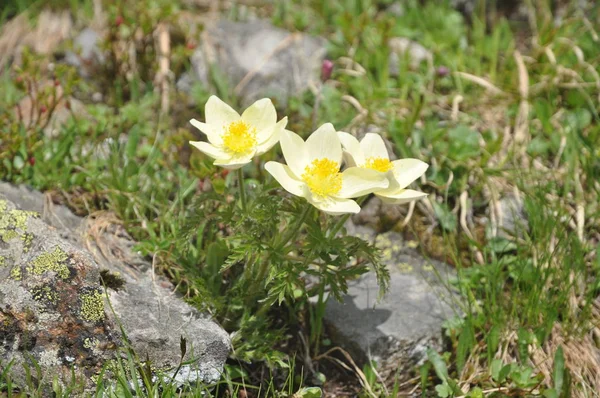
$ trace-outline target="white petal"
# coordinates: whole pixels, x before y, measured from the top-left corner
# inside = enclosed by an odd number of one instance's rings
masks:
[[[393,193],[381,194],[381,192],[375,192],[375,195],[379,197],[384,203],[391,204],[401,204],[406,203],[426,197],[428,195],[425,193],[408,189],[401,189]]]
[[[398,160],[392,162],[393,166],[393,173],[394,177],[398,184],[399,188],[404,188],[423,175],[429,166],[428,164],[417,159],[406,158],[408,159],[404,159]]]
[[[309,136],[306,142],[306,149],[309,160],[309,163],[317,159],[327,158],[341,164],[342,154],[341,142],[332,124],[330,123],[325,123]]]
[[[338,136],[340,140],[345,151],[344,155],[344,159],[348,164],[355,165],[361,165],[365,163],[365,157],[359,142],[354,136],[348,133],[344,132],[338,132]],[[351,157],[352,161],[349,161]]]
[[[383,139],[379,134],[371,133],[367,133],[360,143],[360,146],[363,152],[365,158],[371,157],[389,159],[388,152]]]
[[[206,123],[215,129],[222,128],[229,124],[240,119],[240,115],[231,107],[217,97],[213,95],[208,100],[205,106],[205,113]],[[218,132],[222,135],[223,130]]]
[[[312,195],[308,195],[307,199],[310,203],[318,209],[330,215],[353,214],[360,212],[360,207],[355,201],[350,199],[330,198],[326,200],[316,200]]]
[[[352,156],[347,151],[343,151],[343,155],[342,158],[343,162],[346,167],[355,167],[358,165],[357,164]]]
[[[236,170],[251,162],[252,158],[254,157],[254,153],[249,153],[248,155],[241,157],[217,159],[213,164],[230,170]]]
[[[285,117],[277,123],[274,127],[270,129],[270,133],[267,139],[263,142],[259,141],[257,148],[256,155],[260,155],[266,152],[272,148],[279,141],[287,123],[287,117]]]
[[[265,164],[265,170],[271,174],[279,183],[285,190],[292,194],[297,196],[304,197],[304,192],[303,187],[305,184],[301,181],[296,178],[288,166],[278,162],[270,161]]]
[[[257,141],[261,143],[267,140],[273,128],[277,121],[276,111],[270,99],[265,98],[255,102],[242,113],[241,118],[257,130]]]
[[[304,171],[306,166],[309,162],[305,143],[300,136],[288,130],[284,130],[281,136],[280,141],[281,148],[286,162],[295,176],[300,178]]]
[[[218,146],[222,145],[222,139],[221,134],[223,130],[214,126],[201,122],[195,119],[190,120],[190,122],[194,127],[198,129],[207,136],[208,139],[211,144]]]
[[[378,190],[387,188],[389,184],[386,174],[374,170],[356,167],[352,167],[345,170],[342,174],[342,189],[336,195],[336,197],[343,198],[354,198],[368,194]]]
[[[205,154],[215,159],[222,159],[228,157],[229,155],[221,149],[209,143],[201,141],[190,141],[189,144],[195,147]]]

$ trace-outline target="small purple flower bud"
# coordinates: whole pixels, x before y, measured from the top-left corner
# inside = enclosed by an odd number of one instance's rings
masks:
[[[325,59],[322,64],[321,73],[321,80],[324,82],[330,78],[333,70],[334,65],[332,61],[327,59]]]
[[[443,77],[447,76],[450,72],[449,68],[448,68],[445,66],[442,66],[438,67],[436,72],[439,77]]]

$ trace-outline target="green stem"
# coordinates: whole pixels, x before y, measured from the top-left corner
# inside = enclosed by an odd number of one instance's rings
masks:
[[[334,225],[330,232],[329,236],[335,236],[344,225],[349,218],[352,214],[345,214],[344,216],[340,217],[340,219]],[[366,196],[361,197],[355,201],[360,205],[362,205],[365,201],[367,199],[368,195],[364,195]]]
[[[239,168],[237,171],[238,182],[239,186],[240,197],[242,206],[242,210],[245,212],[247,211],[247,204],[245,188],[243,175],[242,168]]]
[[[282,239],[275,246],[275,251],[280,251],[283,247],[297,236],[312,207],[308,202],[303,212],[294,225]],[[259,284],[263,282],[266,276],[268,269],[269,264],[270,256],[266,256],[260,264],[259,269],[257,276],[257,281]]]
[[[305,209],[301,215],[297,220],[296,224],[289,230],[287,234],[283,236],[282,240],[275,246],[275,251],[279,251],[288,243],[292,240],[295,239],[312,208],[312,206],[310,203],[306,203]]]
[[[314,324],[312,325],[314,333],[313,338],[314,349],[314,353],[318,354],[320,347],[320,339],[322,332],[322,325],[325,309],[324,295],[325,291],[325,285],[321,282],[319,289],[318,301],[314,309],[315,315],[313,318]],[[322,276],[325,270],[321,269],[321,274]]]

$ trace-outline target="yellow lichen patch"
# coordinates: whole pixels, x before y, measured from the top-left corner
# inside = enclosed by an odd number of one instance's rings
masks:
[[[405,273],[409,273],[413,271],[414,269],[414,267],[408,263],[404,262],[394,265],[402,272]]]
[[[36,257],[27,267],[27,271],[33,274],[40,275],[46,272],[53,271],[57,273],[60,278],[65,279],[69,277],[70,273],[66,263],[68,256],[61,248],[57,247],[51,252],[43,253]]]
[[[314,160],[310,165],[306,166],[305,170],[301,177],[307,185],[311,192],[315,195],[325,197],[333,195],[339,192],[342,187],[342,175],[339,171],[339,164],[331,159],[324,158]]]
[[[20,238],[23,242],[23,250],[26,254],[28,252],[32,245],[33,241],[33,234],[26,232],[20,236]]]
[[[14,210],[7,211],[7,202],[3,200],[0,203],[0,238],[4,243],[21,236],[21,232],[18,230],[25,231],[26,229],[26,224],[29,217],[39,217],[38,213],[30,211]]]
[[[83,347],[91,350],[95,348],[99,345],[99,343],[98,339],[94,338],[85,338],[84,342]]]
[[[0,267],[6,266],[7,260],[6,262],[6,257],[2,256],[0,256]]]
[[[37,217],[40,215],[36,212],[32,211],[12,210],[8,214],[12,219],[14,223],[14,227],[22,230],[26,229],[26,223],[29,217]]]
[[[4,242],[8,242],[19,237],[19,233],[17,231],[10,229],[0,229],[0,237]]]
[[[91,322],[97,322],[105,318],[104,307],[104,302],[102,294],[96,290],[91,292],[82,294],[80,298],[81,302],[80,316],[85,320]]]
[[[40,287],[36,287],[31,289],[32,296],[35,300],[40,301],[47,301],[53,304],[56,304],[58,300],[58,294],[55,290],[48,286],[42,286]]]
[[[11,278],[16,281],[20,281],[22,278],[22,274],[21,267],[19,266],[15,266],[11,269],[10,276]]]

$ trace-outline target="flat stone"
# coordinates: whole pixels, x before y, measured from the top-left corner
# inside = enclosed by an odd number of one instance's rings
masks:
[[[383,203],[378,197],[374,196],[361,206],[361,211],[351,217],[354,224],[367,226],[379,232],[386,232],[394,228],[399,222],[405,218],[408,211],[408,205],[403,206],[393,205]]]
[[[185,359],[189,363],[178,376],[179,382],[214,382],[218,380],[230,349],[229,335],[215,323],[179,298],[169,281],[153,274],[151,264],[132,249],[134,242],[111,213],[100,213],[82,220],[62,206],[52,205],[40,192],[0,182],[0,361],[4,364],[14,360],[12,375],[17,384],[26,378],[22,364],[29,363],[27,354],[36,359],[47,377],[70,378],[73,365],[77,376],[86,379],[88,388],[94,385],[92,380],[106,361],[114,358],[123,342],[117,319],[121,324],[133,349],[141,360],[149,358],[154,369],[172,372],[180,362],[180,338],[186,338],[188,350]],[[107,285],[108,303],[103,285]]]
[[[498,235],[505,238],[518,237],[522,237],[524,232],[528,230],[529,226],[527,216],[524,207],[523,199],[514,195],[508,195],[501,198],[498,202],[497,215],[498,231]]]
[[[23,48],[27,47],[37,54],[50,55],[58,49],[61,44],[68,38],[71,33],[73,26],[73,21],[69,11],[63,11],[57,12],[47,9],[42,11],[37,15],[35,26],[30,22],[30,16],[26,12],[20,14],[3,24],[0,30],[0,68],[3,69],[8,64],[15,63],[13,64],[20,65],[22,61],[22,52]]]
[[[100,44],[102,37],[94,30],[90,28],[85,28],[73,39],[73,50],[67,51],[65,55],[65,62],[77,68],[81,77],[90,77],[98,67],[105,63],[105,57],[100,48]]]
[[[427,348],[441,349],[443,322],[455,315],[452,304],[453,293],[444,287],[445,282],[454,276],[453,270],[447,265],[434,260],[427,260],[411,247],[411,242],[405,242],[399,233],[393,232],[378,234],[371,228],[366,226],[356,226],[350,222],[347,225],[348,233],[374,242],[382,251],[383,261],[388,267],[391,276],[389,292],[381,302],[377,302],[379,288],[374,273],[370,272],[349,284],[348,292],[342,304],[332,299],[328,301],[325,318],[333,340],[345,348],[362,364],[372,359],[378,363],[378,370],[384,378],[398,371],[406,372],[425,360]]]
[[[197,48],[191,58],[192,70],[178,81],[178,89],[189,92],[194,81],[199,81],[209,87],[211,83],[210,74],[211,68],[215,68],[217,72],[226,78],[231,87],[241,99],[243,105],[247,106],[256,100],[265,97],[273,98],[283,105],[287,103],[288,98],[298,94],[309,88],[311,83],[315,84],[319,81],[321,67],[326,52],[324,39],[297,33],[293,33],[274,27],[265,21],[237,22],[222,20],[206,28],[202,34]]]

